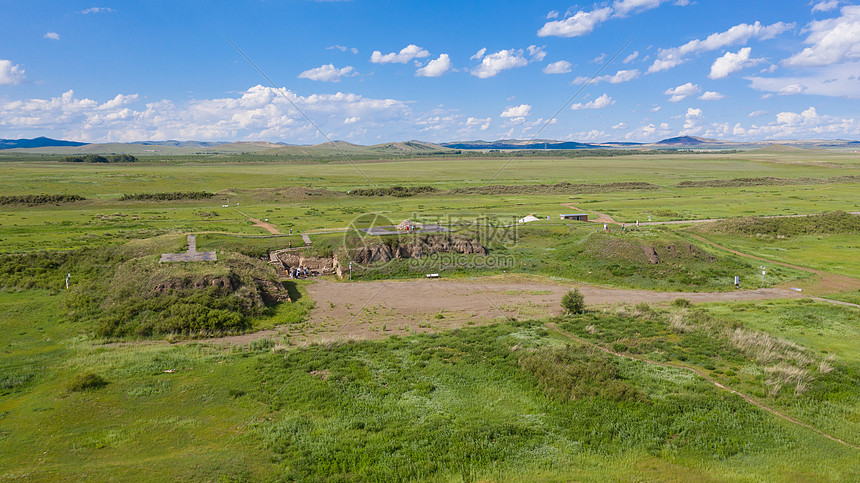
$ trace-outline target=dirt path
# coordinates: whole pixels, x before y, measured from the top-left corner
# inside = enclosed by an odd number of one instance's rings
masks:
[[[830,293],[849,290],[860,290],[860,279],[832,273],[810,268],[772,260],[757,256],[740,252],[718,244],[709,240],[702,236],[691,233],[687,233],[697,240],[710,245],[718,249],[743,257],[759,261],[795,269],[816,275],[817,280],[809,281],[798,281],[790,282],[789,285],[801,288],[805,291],[817,294],[826,293]],[[820,299],[829,302],[836,302],[826,299]]]
[[[701,377],[720,389],[739,396],[748,402],[778,417],[795,424],[811,430],[831,440],[856,449],[860,449],[860,446],[849,443],[826,433],[808,424],[795,419],[767,406],[748,395],[727,387],[713,379],[702,371],[696,368],[684,365],[666,363],[654,361],[642,357],[618,353],[607,348],[580,338],[559,329],[551,322],[546,325],[552,330],[564,336],[580,343],[586,346],[594,348],[608,354],[618,357],[642,362],[663,367],[667,367],[690,371]]]
[[[594,211],[582,209],[572,204],[568,203],[563,203],[562,205],[576,211],[583,212],[591,213],[598,216],[596,218],[587,220],[590,222],[601,223],[606,223],[619,225],[620,223],[616,221],[608,215]]]
[[[280,235],[281,233],[275,226],[271,224],[252,217],[234,208],[234,210],[244,216],[256,226],[268,231],[270,233],[274,235]]]

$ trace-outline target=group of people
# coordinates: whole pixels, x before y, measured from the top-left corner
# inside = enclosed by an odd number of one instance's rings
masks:
[[[307,277],[313,275],[311,271],[304,267],[290,267],[289,272],[290,277],[294,279]]]

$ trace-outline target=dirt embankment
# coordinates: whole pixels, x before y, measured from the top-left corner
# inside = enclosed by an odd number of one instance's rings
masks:
[[[387,244],[377,244],[359,247],[354,251],[353,261],[363,264],[375,262],[385,262],[396,258],[400,259],[417,258],[438,253],[445,253],[474,254],[486,255],[487,251],[477,239],[472,239],[456,236],[452,237],[440,235],[425,237],[418,237],[407,243],[403,243],[392,246]]]

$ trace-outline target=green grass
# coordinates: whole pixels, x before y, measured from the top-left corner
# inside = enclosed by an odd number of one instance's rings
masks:
[[[2,354],[4,372],[27,352],[36,357],[37,374],[0,397],[0,476],[35,479],[98,478],[130,478],[145,471],[149,478],[232,479],[517,479],[592,480],[641,478],[722,479],[822,480],[843,481],[857,478],[856,452],[777,418],[719,390],[684,371],[651,366],[595,353],[544,329],[542,323],[525,322],[464,329],[448,333],[271,352],[271,343],[243,349],[187,344],[104,345],[75,336],[75,327],[57,323],[57,310],[31,312],[30,307],[57,307],[58,296],[39,291],[0,294],[1,345],[27,345],[27,351]],[[101,389],[78,392],[56,391],[56,386],[91,371],[109,382]],[[34,320],[54,339],[48,344],[44,335],[17,334]],[[838,387],[856,399],[857,386],[846,381]],[[596,316],[593,323],[608,323],[614,316]],[[46,353],[44,343],[57,348]]]
[[[779,186],[679,187],[680,182],[748,177],[825,178],[860,174],[860,159],[849,153],[756,152],[725,155],[637,155],[607,158],[443,158],[388,160],[361,164],[368,181],[351,164],[304,159],[285,162],[271,156],[171,156],[118,165],[71,165],[33,156],[0,161],[0,191],[5,195],[79,195],[88,199],[58,206],[0,206],[0,421],[0,479],[57,480],[80,479],[295,480],[547,480],[564,481],[663,480],[850,481],[860,479],[857,452],[769,414],[683,370],[653,366],[594,352],[544,328],[544,321],[509,323],[387,340],[293,347],[281,336],[238,347],[129,338],[113,344],[97,337],[95,318],[70,318],[63,280],[70,271],[78,288],[113,290],[117,306],[149,293],[143,285],[127,282],[138,276],[192,279],[226,273],[224,266],[154,267],[157,254],[184,251],[186,232],[198,233],[197,248],[258,258],[301,238],[254,238],[269,235],[232,208],[271,223],[284,233],[344,227],[362,213],[380,213],[391,220],[444,221],[471,233],[477,219],[490,218],[504,224],[530,213],[553,219],[518,227],[516,243],[488,240],[491,256],[513,256],[517,267],[506,270],[600,284],[668,290],[723,290],[735,274],[754,271],[759,264],[712,249],[671,226],[599,233],[599,225],[557,221],[566,204],[609,214],[622,222],[807,213],[856,209],[857,183],[825,182]],[[766,301],[652,309],[644,306],[572,317],[555,322],[578,336],[627,353],[697,367],[728,386],[749,393],[781,411],[856,444],[860,417],[860,358],[856,309],[802,301]],[[772,239],[707,235],[718,243],[768,258],[854,276],[860,272],[853,235],[831,234]],[[646,183],[658,186],[652,190],[454,195],[446,190],[482,186],[497,173],[492,185]],[[285,286],[294,301],[246,318],[250,331],[303,324],[314,304],[303,280]],[[429,186],[440,191],[403,198],[346,196],[348,189]],[[211,200],[117,201],[123,193],[216,192]],[[800,391],[789,383],[772,392],[778,364],[790,365],[813,376]],[[313,234],[310,254],[325,255],[339,248],[343,234]],[[475,255],[445,274],[467,276],[498,273],[498,269],[478,269]],[[770,266],[766,286],[802,277],[801,272]],[[644,263],[642,246],[654,246],[663,264]],[[765,358],[761,341],[772,341],[783,352]],[[94,315],[120,314],[108,306]],[[731,331],[743,326],[742,336],[734,341]],[[695,248],[679,254],[668,246]],[[855,294],[837,296],[857,303]]]

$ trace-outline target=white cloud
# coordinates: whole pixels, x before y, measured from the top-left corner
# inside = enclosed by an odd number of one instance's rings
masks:
[[[757,110],[748,114],[748,117],[752,118],[754,117],[758,117],[764,115],[768,113],[768,111],[764,110]]]
[[[591,62],[593,63],[600,64],[604,62],[607,56],[607,54],[606,53],[602,53],[592,59]]]
[[[819,95],[850,98],[860,98],[860,61],[855,62],[847,62],[811,69],[810,73],[806,75],[779,77],[763,77],[755,76],[745,78],[751,82],[752,88],[762,91],[784,95],[794,95],[798,94],[813,95]]]
[[[18,65],[13,63],[9,60],[0,59],[0,85],[14,85],[22,83],[25,79],[25,70]]]
[[[724,94],[714,91],[705,91],[698,99],[706,101],[716,101],[725,98]]]
[[[662,106],[656,105],[649,110],[652,112],[659,112],[662,108]]]
[[[547,13],[546,19],[554,19],[559,17],[559,12],[555,10],[553,10]]]
[[[673,88],[667,89],[664,94],[672,97],[668,100],[673,103],[678,102],[691,95],[699,93],[702,90],[698,84],[688,83]]]
[[[54,40],[58,40],[60,39],[60,35],[58,33],[54,32],[46,32],[43,37],[47,39]]]
[[[702,110],[695,108],[688,108],[685,117],[685,121],[681,135],[692,135],[701,132],[703,129],[701,122],[704,118]]]
[[[627,124],[623,122],[621,122],[617,124],[613,126],[612,125],[612,129],[618,130],[627,128]]]
[[[542,71],[546,74],[563,74],[571,72],[572,63],[562,60],[547,65]]]
[[[340,82],[341,77],[356,75],[352,66],[348,66],[338,69],[333,64],[323,65],[323,66],[305,71],[299,74],[298,78],[302,78],[316,81],[331,82]]]
[[[825,12],[830,11],[838,7],[839,1],[837,0],[826,0],[815,4],[812,9],[812,12]]]
[[[362,118],[355,116],[357,117],[351,117],[344,119],[344,124],[347,125],[354,124],[360,121],[361,119]]]
[[[794,27],[794,23],[790,24],[778,22],[768,26],[764,26],[757,21],[752,25],[744,23],[733,26],[724,32],[711,34],[704,40],[696,39],[678,47],[666,49],[660,49],[655,60],[649,68],[647,73],[652,73],[670,69],[687,61],[688,56],[698,53],[720,49],[728,46],[746,42],[753,38],[763,40],[772,38]]]
[[[79,12],[82,14],[103,13],[113,12],[113,9],[106,7],[91,7]]]
[[[668,124],[662,122],[659,126],[652,123],[648,123],[641,126],[625,135],[625,139],[629,141],[650,142],[656,141],[662,138],[669,136],[672,132],[669,128]]]
[[[591,101],[584,103],[576,103],[571,106],[571,110],[598,109],[606,108],[614,104],[616,102],[605,93],[599,97]]]
[[[716,59],[712,65],[710,73],[708,77],[712,79],[719,79],[727,77],[731,73],[741,70],[746,67],[762,62],[765,59],[750,59],[751,47],[744,47],[736,53],[728,52],[723,56]]]
[[[807,29],[809,35],[803,42],[812,45],[783,61],[783,65],[795,67],[825,66],[847,61],[854,61],[860,59],[860,5],[855,6],[847,6],[842,8],[840,17],[811,22]]]
[[[482,59],[485,54],[487,50],[486,48],[481,48],[480,50],[475,53],[471,58],[470,56],[470,60],[478,60]]]
[[[634,51],[634,52],[627,56],[622,62],[622,63],[626,64],[631,62],[636,59],[639,55],[639,51]]]
[[[416,70],[416,76],[425,77],[439,77],[451,69],[452,65],[448,54],[441,54],[439,58],[431,61],[425,66]]]
[[[522,118],[528,116],[530,113],[532,106],[527,104],[520,104],[522,105],[506,108],[500,115],[500,117],[507,118]]]
[[[543,46],[539,47],[531,45],[527,47],[530,57],[532,61],[539,62],[545,58],[547,54]]]
[[[762,125],[754,124],[745,130],[745,136],[750,139],[790,139],[855,137],[860,135],[860,122],[853,118],[842,118],[818,113],[814,106],[799,113],[789,111],[777,113],[775,121]]]
[[[523,55],[522,50],[517,50],[512,49],[508,50],[504,50],[485,56],[479,66],[470,72],[472,75],[483,79],[492,77],[504,70],[515,68],[522,67],[528,64],[528,60]]]
[[[600,24],[608,19],[612,12],[612,8],[608,7],[604,7],[590,12],[580,11],[571,16],[564,19],[547,22],[544,26],[540,28],[537,34],[541,37],[551,36],[566,37],[572,37],[586,35],[590,33]]]
[[[591,82],[593,84],[597,84],[601,82],[607,82],[612,84],[616,84],[630,81],[639,77],[641,72],[637,69],[630,70],[620,70],[616,72],[616,74],[595,77]],[[584,84],[588,82],[590,78],[582,76],[579,76],[572,82],[575,84]]]
[[[341,52],[345,52],[349,51],[354,54],[358,54],[358,49],[354,47],[351,48],[346,46],[336,44],[331,46],[326,47],[327,50],[340,50]]]
[[[380,51],[374,51],[371,56],[371,62],[380,64],[391,63],[406,63],[416,58],[425,58],[431,55],[427,50],[413,44],[411,44],[404,48],[398,53],[394,53],[394,52],[383,55]]]
[[[487,130],[491,126],[492,118],[482,118],[468,117],[466,124],[469,127],[479,127],[483,131]]]
[[[614,7],[618,16],[625,16],[632,12],[633,13],[637,13],[655,8],[671,0],[618,0],[614,3]],[[686,5],[688,2],[678,2],[679,5]]]
[[[291,92],[258,85],[231,97],[193,100],[179,104],[166,100],[151,102],[135,108],[140,99],[135,95],[119,96],[102,103],[86,98],[77,98],[72,90],[52,99],[30,99],[14,101],[0,101],[0,130],[24,137],[42,135],[94,142],[182,139],[207,140],[260,140],[296,142],[321,142],[318,134],[280,93],[287,95],[325,131],[342,139],[352,131],[344,131],[344,119],[359,118],[348,129],[363,128],[378,129],[382,126],[405,126],[411,135],[421,126],[434,124],[433,116],[414,114],[406,102],[393,99],[375,99],[349,93],[298,95]]]

